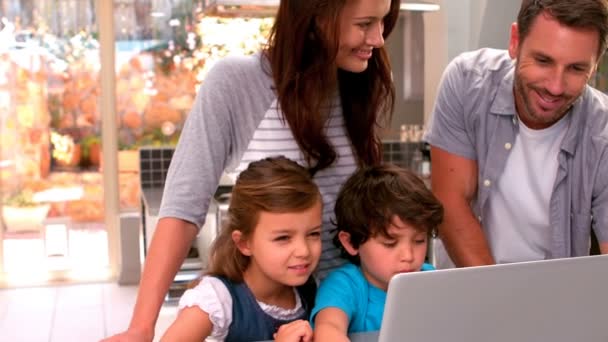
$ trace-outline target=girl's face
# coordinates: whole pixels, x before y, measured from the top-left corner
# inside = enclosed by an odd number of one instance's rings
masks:
[[[350,243],[350,237],[349,233],[341,231],[339,237],[341,242],[349,254],[354,255],[359,255],[361,270],[367,280],[373,285],[385,291],[387,290],[390,279],[396,274],[420,271],[426,257],[427,245],[427,232],[418,230],[401,220],[398,216],[394,216],[387,231],[389,236],[379,234],[371,237],[359,246],[359,248],[354,248]]]
[[[276,213],[266,212],[261,212],[256,226],[252,235],[247,239],[237,244],[243,254],[250,256],[251,261],[246,272],[259,284],[268,288],[278,285],[297,286],[304,284],[317,266],[321,252],[321,241],[322,205],[319,199],[314,206],[301,212]]]
[[[340,35],[339,49],[336,60],[338,68],[355,73],[363,72],[368,67],[368,61],[372,56],[372,52],[374,48],[378,48],[384,46],[384,40],[382,35],[384,30],[384,17],[389,13],[391,0],[347,0],[346,4],[341,13],[341,17],[339,25]]]

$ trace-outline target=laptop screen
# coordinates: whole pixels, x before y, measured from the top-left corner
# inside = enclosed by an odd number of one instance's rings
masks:
[[[379,336],[379,342],[400,341],[425,342],[447,341],[452,342],[500,341],[569,342],[577,341],[594,342],[608,342],[608,255],[603,255],[476,267],[401,274],[392,278],[389,285],[383,321]]]

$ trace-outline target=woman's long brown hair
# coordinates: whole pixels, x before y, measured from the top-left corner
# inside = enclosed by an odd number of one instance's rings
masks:
[[[359,165],[374,165],[382,161],[381,143],[378,131],[379,124],[389,122],[394,106],[395,93],[388,56],[384,48],[374,49],[366,70],[360,73],[353,73],[337,69],[336,58],[339,47],[339,25],[340,13],[347,2],[356,0],[282,0],[264,54],[268,57],[280,107],[284,117],[309,164],[312,174],[331,165],[336,160],[336,153],[324,132],[324,125],[330,110],[329,103],[339,90],[345,125]],[[384,19],[384,39],[388,36],[394,27],[399,15],[399,0],[391,0],[390,11]]]

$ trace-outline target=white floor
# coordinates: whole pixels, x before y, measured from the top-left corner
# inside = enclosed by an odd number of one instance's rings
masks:
[[[65,286],[25,288],[0,290],[0,340],[16,342],[69,342],[98,341],[103,338],[124,330],[128,325],[136,296],[137,286],[120,286],[115,283],[100,283]],[[163,332],[173,320],[176,314],[176,306],[168,305],[162,308],[156,327],[155,341],[159,340]]]

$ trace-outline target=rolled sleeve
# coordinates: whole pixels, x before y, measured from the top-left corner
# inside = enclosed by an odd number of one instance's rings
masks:
[[[460,64],[460,58],[457,58],[449,64],[444,72],[440,83],[440,87],[432,115],[429,127],[423,139],[431,145],[442,149],[446,151],[469,159],[476,160],[475,144],[471,140],[466,128],[465,107],[464,103],[466,91],[466,73]]]
[[[360,291],[357,291],[355,287],[356,282],[352,279],[350,275],[341,268],[330,273],[321,283],[317,292],[315,303],[315,305],[311,313],[310,321],[314,326],[314,319],[317,313],[326,308],[333,307],[340,309],[347,315],[349,322],[351,321],[357,305],[355,299],[359,297],[364,292]]]

